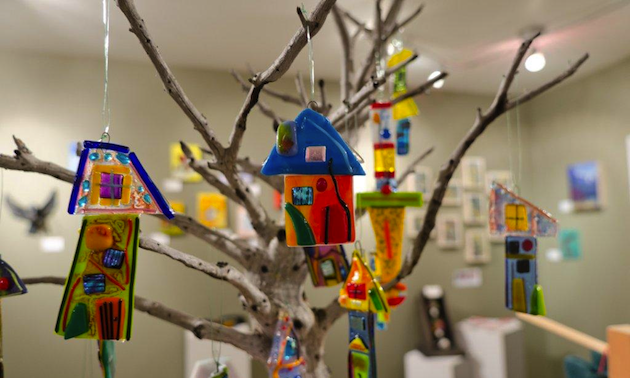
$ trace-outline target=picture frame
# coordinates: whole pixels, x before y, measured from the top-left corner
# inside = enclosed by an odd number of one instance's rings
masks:
[[[434,188],[433,171],[431,167],[425,166],[419,166],[414,169],[414,172],[407,178],[406,187],[408,191],[413,192],[418,192],[422,193],[425,203],[432,196],[433,188]]]
[[[567,175],[569,191],[569,197],[573,203],[575,211],[593,211],[602,210],[605,205],[605,194],[603,168],[600,162],[596,161],[589,161],[571,164],[567,168]]]
[[[462,247],[463,241],[463,224],[461,216],[454,214],[445,214],[438,217],[437,222],[437,244],[440,249],[458,249]]]
[[[467,229],[466,231],[465,252],[465,261],[469,264],[488,264],[491,260],[491,248],[488,234],[483,228]]]
[[[485,158],[481,157],[469,156],[471,157],[464,157],[461,162],[462,166],[462,182],[464,190],[483,190],[484,186],[486,183],[485,179],[486,171],[486,162]]]
[[[486,201],[485,195],[479,192],[467,192],[463,194],[463,209],[464,223],[467,225],[482,225],[487,222],[487,206],[488,205],[484,206]]]
[[[228,227],[228,204],[227,197],[221,194],[212,192],[202,192],[197,194],[197,218],[200,223],[209,228],[217,228],[222,229]]]
[[[442,203],[443,206],[450,207],[454,207],[461,206],[462,202],[462,193],[463,193],[461,181],[458,179],[451,179],[449,183],[444,197]]]
[[[514,189],[513,188],[512,175],[510,170],[490,170],[486,172],[486,185],[484,190],[488,195],[493,182],[496,182],[504,186],[510,190]]]

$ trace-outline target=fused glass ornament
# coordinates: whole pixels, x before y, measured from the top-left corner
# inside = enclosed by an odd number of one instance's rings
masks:
[[[216,370],[209,378],[228,378],[229,374],[228,373],[228,368],[226,365],[222,364],[219,363]]]
[[[396,145],[397,149],[396,150],[398,155],[407,155],[409,152],[410,127],[411,125],[409,119],[405,118],[406,119],[399,120],[397,124],[396,141]]]
[[[305,370],[305,362],[302,356],[298,339],[293,328],[293,323],[287,312],[281,311],[276,326],[270,354],[267,363],[270,378],[300,378],[304,376]]]
[[[377,190],[387,193],[395,191],[396,187],[395,176],[395,164],[396,148],[393,139],[392,103],[388,102],[376,102],[371,105],[370,112],[370,121],[374,151],[374,166]]]
[[[381,284],[385,284],[395,279],[400,270],[402,262],[402,246],[404,231],[405,207],[422,207],[422,193],[416,192],[400,192],[385,194],[378,192],[357,193],[357,208],[367,208],[376,239],[376,248],[375,265]]]
[[[558,221],[554,218],[546,211],[537,207],[514,193],[501,184],[494,182],[491,187],[490,198],[489,223],[490,234],[494,236],[516,235],[525,236],[533,236],[552,237],[556,236],[558,229]]]
[[[20,278],[12,267],[2,259],[0,257],[0,299],[2,298],[24,294],[26,294],[28,291],[24,283]]]
[[[386,296],[381,286],[374,276],[367,264],[359,252],[355,250],[352,257],[352,264],[347,278],[343,286],[340,291],[339,299],[339,304],[346,309],[354,311],[368,312],[376,314],[379,321],[386,322],[389,320],[390,308],[387,302]]]
[[[399,120],[415,116],[419,113],[418,108],[413,98],[408,98],[399,102],[393,106],[393,117],[395,120]],[[393,97],[394,99],[407,93],[406,66],[394,72],[393,91]],[[391,56],[387,63],[388,68],[391,68],[412,57],[414,53],[408,49],[401,49],[403,50]]]
[[[310,246],[333,245],[353,242],[355,238],[353,193],[353,175],[366,175],[360,164],[348,146],[326,117],[310,109],[305,109],[292,121],[282,123],[278,128],[276,144],[263,165],[261,172],[266,175],[285,175],[285,223],[288,246]]]
[[[305,247],[306,258],[313,284],[316,287],[321,287],[334,286],[345,281],[349,271],[349,264],[346,258],[343,246],[339,245],[334,245],[330,246]]]
[[[55,328],[56,333],[67,338],[81,338],[105,340],[129,340],[131,336],[134,299],[134,290],[139,221],[137,214],[107,214],[84,217],[77,248],[67,281]]]
[[[95,141],[85,141],[71,195],[68,210],[70,214],[80,213],[84,214],[131,213],[137,214],[142,213],[162,213],[169,219],[174,217],[174,213],[168,204],[144,169],[136,155],[127,147],[115,144]]]
[[[114,378],[116,370],[116,364],[115,343],[109,340],[97,340],[98,354],[98,358],[103,376],[103,378]]]
[[[376,354],[374,332],[374,316],[370,313],[359,311],[349,311],[349,341],[348,364],[348,376],[351,378],[376,378],[377,374],[376,363]]]
[[[537,241],[535,237],[531,236],[507,236],[505,245],[506,251],[505,267],[506,283],[506,307],[514,311],[528,313],[534,315],[545,315],[546,311],[542,289],[538,284],[537,263]]]

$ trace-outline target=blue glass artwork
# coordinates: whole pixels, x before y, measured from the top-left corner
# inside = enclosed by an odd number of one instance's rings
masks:
[[[297,206],[304,205],[313,205],[313,187],[293,187],[292,190],[292,204]]]
[[[410,123],[409,119],[403,119],[398,121],[397,128],[397,140],[396,138],[397,154],[400,155],[407,155],[409,152],[409,141],[410,127]]]
[[[602,195],[600,186],[600,167],[597,161],[589,161],[591,162],[578,163],[569,165],[567,169],[571,199],[573,202],[576,210],[595,210],[600,208],[602,203]]]
[[[561,229],[559,232],[558,240],[563,260],[579,260],[582,256],[582,251],[581,242],[580,231],[576,229]]]
[[[115,249],[107,249],[103,257],[103,265],[108,268],[121,269],[124,259],[124,251]]]
[[[83,285],[85,293],[89,295],[94,294],[103,293],[105,290],[105,274],[91,274],[83,276]]]

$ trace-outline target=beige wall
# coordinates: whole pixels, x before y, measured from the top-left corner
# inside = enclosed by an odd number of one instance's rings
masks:
[[[523,193],[554,213],[557,201],[565,195],[564,165],[574,160],[605,157],[611,180],[611,207],[603,213],[570,217],[583,231],[586,258],[579,262],[552,265],[541,259],[541,279],[549,305],[550,316],[602,337],[605,324],[624,321],[629,305],[619,306],[612,291],[628,286],[627,272],[614,256],[628,264],[629,257],[623,255],[623,211],[628,204],[622,125],[623,102],[606,101],[604,90],[610,85],[617,85],[616,98],[624,98],[622,78],[629,65],[600,85],[595,79],[576,84],[586,89],[599,89],[601,94],[583,97],[570,87],[552,93],[521,112],[524,155]],[[0,55],[0,140],[0,152],[12,152],[11,134],[21,136],[39,157],[65,165],[67,146],[71,141],[98,138],[101,128],[102,62],[30,55]],[[463,250],[441,252],[431,241],[414,275],[407,281],[409,301],[394,313],[389,331],[376,334],[380,376],[402,377],[402,354],[418,345],[420,332],[417,322],[417,300],[422,284],[443,284],[454,322],[472,315],[510,316],[503,306],[503,266],[501,245],[493,245],[492,262],[482,267],[485,282],[480,289],[453,289],[450,282],[453,269],[464,267]],[[201,141],[188,122],[164,92],[152,68],[146,64],[111,63],[112,141],[132,146],[158,185],[168,176],[168,145],[178,140]],[[5,359],[9,378],[31,377],[46,374],[51,377],[82,376],[84,365],[97,370],[94,344],[86,341],[65,341],[52,333],[61,295],[60,287],[31,287],[29,295],[4,301]],[[4,207],[0,228],[0,252],[24,277],[47,274],[66,276],[72,258],[81,217],[68,215],[64,210],[70,186],[40,175],[5,171],[4,192],[22,202],[43,202],[52,188],[59,190],[59,207],[51,219],[52,233],[66,237],[66,249],[61,254],[43,254],[38,250],[37,239],[26,235],[27,224],[17,222]],[[190,271],[163,257],[142,250],[138,270],[137,293],[201,316],[217,316],[221,291],[226,313],[240,311],[235,291],[227,285]],[[398,161],[399,168],[430,145],[437,149],[425,162],[436,171],[472,123],[476,107],[489,105],[489,97],[436,93],[420,99],[421,116],[413,120],[411,156]],[[182,330],[138,312],[132,341],[118,347],[118,377],[180,377],[182,370]],[[222,140],[226,139],[244,96],[228,74],[178,68],[180,81]],[[506,118],[499,119],[472,148],[470,154],[487,157],[489,169],[509,169]],[[559,359],[569,346],[536,330],[527,331],[530,361],[559,373]],[[243,149],[255,160],[263,160],[273,142],[270,122],[254,110]],[[328,339],[326,359],[336,377],[346,376],[347,322],[344,318],[334,326]],[[196,240],[189,237],[173,240],[173,246],[213,262],[224,258]],[[187,184],[184,193],[170,197],[184,200],[194,215],[196,192],[209,189],[205,184]],[[338,288],[313,290],[307,282],[309,300],[316,306],[328,304]],[[367,250],[375,246],[367,216],[360,222],[362,243]],[[366,133],[358,149],[366,159],[369,173],[372,158]],[[282,116],[291,117],[298,113],[296,108],[270,101]],[[141,219],[144,234],[156,230],[159,222],[146,216]],[[607,233],[605,248],[596,248],[596,235]],[[561,149],[567,150],[555,164],[547,162]],[[292,92],[292,79],[278,85]],[[592,280],[579,280],[588,273],[596,275]],[[369,187],[374,183],[369,176],[363,183]],[[461,213],[461,207],[442,211]],[[263,191],[264,199],[270,199],[270,191]],[[337,97],[336,89],[331,88],[330,97]],[[577,143],[586,144],[580,149],[571,147]],[[615,106],[617,113],[605,112]],[[605,217],[608,229],[600,222]]]

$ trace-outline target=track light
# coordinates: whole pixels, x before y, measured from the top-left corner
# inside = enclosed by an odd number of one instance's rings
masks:
[[[433,85],[433,87],[437,89],[441,88],[444,84],[444,79],[443,79],[436,81]],[[428,80],[431,80],[435,78],[441,74],[441,71],[434,71],[429,75]]]
[[[526,69],[531,72],[539,72],[544,68],[546,64],[546,60],[544,55],[542,52],[538,52],[534,50],[526,59],[524,64]]]

